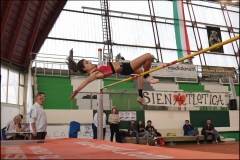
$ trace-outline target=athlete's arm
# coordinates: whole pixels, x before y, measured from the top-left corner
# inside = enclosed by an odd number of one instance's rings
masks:
[[[103,78],[103,74],[100,72],[97,71],[91,74],[90,75],[90,76],[79,85],[77,89],[75,89],[70,98],[71,100],[77,95],[80,90],[81,90],[87,85],[93,81],[97,79]]]

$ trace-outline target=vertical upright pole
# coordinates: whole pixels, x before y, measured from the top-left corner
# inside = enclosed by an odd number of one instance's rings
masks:
[[[232,95],[232,99],[237,99],[236,91],[234,85],[233,78],[230,76],[228,76],[230,86]]]
[[[98,101],[97,116],[97,139],[103,139],[103,98],[102,83],[102,79],[97,80],[99,81],[99,90]],[[99,66],[103,65],[102,64],[102,50],[100,47],[98,50],[99,62]]]

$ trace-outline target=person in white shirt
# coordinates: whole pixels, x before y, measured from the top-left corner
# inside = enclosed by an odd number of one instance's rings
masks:
[[[20,115],[16,115],[18,116],[15,116],[13,120],[8,122],[6,126],[6,139],[9,140],[20,140],[24,139],[24,137],[15,133],[16,132],[21,132],[22,130],[22,128],[19,128],[19,125],[21,121],[21,119]]]
[[[97,117],[98,115],[97,111],[94,116],[92,125],[93,133],[93,139],[97,139],[97,133],[98,119]],[[107,122],[106,115],[106,114],[103,110],[103,141],[105,139],[106,127],[106,120]]]
[[[29,115],[30,131],[31,129],[33,139],[39,139],[37,140],[44,139],[45,139],[46,134],[47,122],[47,117],[42,105],[44,105],[43,104],[45,100],[45,94],[43,92],[39,92],[36,96],[35,98],[35,102],[33,106],[31,107]]]

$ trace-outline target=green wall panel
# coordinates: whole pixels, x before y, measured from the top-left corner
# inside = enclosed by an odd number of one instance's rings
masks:
[[[47,76],[37,76],[37,88],[39,92],[44,92],[46,95],[46,100],[44,104],[44,108],[47,109],[77,109],[76,102],[76,100],[70,101],[69,98],[72,93],[73,89],[71,85],[71,80],[67,77]]]
[[[113,89],[128,90],[136,90],[134,83],[132,81],[128,81],[126,82],[120,83],[116,85],[106,88],[108,89]],[[102,81],[104,82],[104,86],[117,82],[123,80],[121,79],[112,79],[106,78]]]
[[[235,87],[236,95],[239,96],[240,95],[239,90],[239,85],[235,85]]]
[[[179,89],[184,91],[187,92],[208,92],[204,90],[204,86],[200,84],[190,83],[178,83],[179,87]]]
[[[234,131],[230,132],[220,132],[219,134],[225,138],[235,138],[238,142],[239,140],[239,131]]]
[[[112,99],[112,105],[118,108],[119,109],[124,110],[128,110],[128,95],[126,94],[113,94],[111,95]]]
[[[113,94],[111,95],[112,101],[112,105],[120,109],[121,110],[143,110],[143,106],[138,103],[136,99],[137,99],[138,95],[128,94]]]
[[[203,127],[203,126],[209,118],[210,119],[215,127],[230,127],[229,112],[227,111],[190,111],[190,120],[191,124],[197,127]]]
[[[137,99],[138,95],[129,95],[130,99],[131,99],[130,104],[131,107],[129,108],[132,110],[134,110],[139,111],[137,110],[141,111],[139,110],[144,110],[144,106],[140,105],[137,101]]]
[[[112,104],[112,105],[117,107],[120,110],[143,110],[143,107],[138,103],[136,99],[137,99],[138,95],[136,94],[126,94],[122,93],[124,94],[111,94]],[[125,90],[132,91],[137,91],[137,88],[135,88],[135,83],[134,85],[133,81],[127,81],[113,86],[106,89],[112,89],[121,91]],[[106,85],[114,83],[119,81],[122,79],[110,79],[106,78],[105,80],[104,78],[104,85]]]
[[[236,93],[237,97],[238,96],[240,95],[239,90],[239,85],[235,84],[234,86]],[[224,86],[228,86],[228,91],[231,91],[230,85],[228,84],[224,84]]]

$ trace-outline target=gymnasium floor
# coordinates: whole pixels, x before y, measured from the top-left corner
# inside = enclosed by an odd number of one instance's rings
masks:
[[[204,144],[196,145],[198,144],[184,145],[166,146],[162,147],[156,146],[150,146],[133,144],[121,143],[115,143],[107,141],[102,140],[84,139],[69,139],[59,139],[40,141],[1,141],[1,159],[68,159],[239,159],[239,143],[231,143],[209,144]]]

